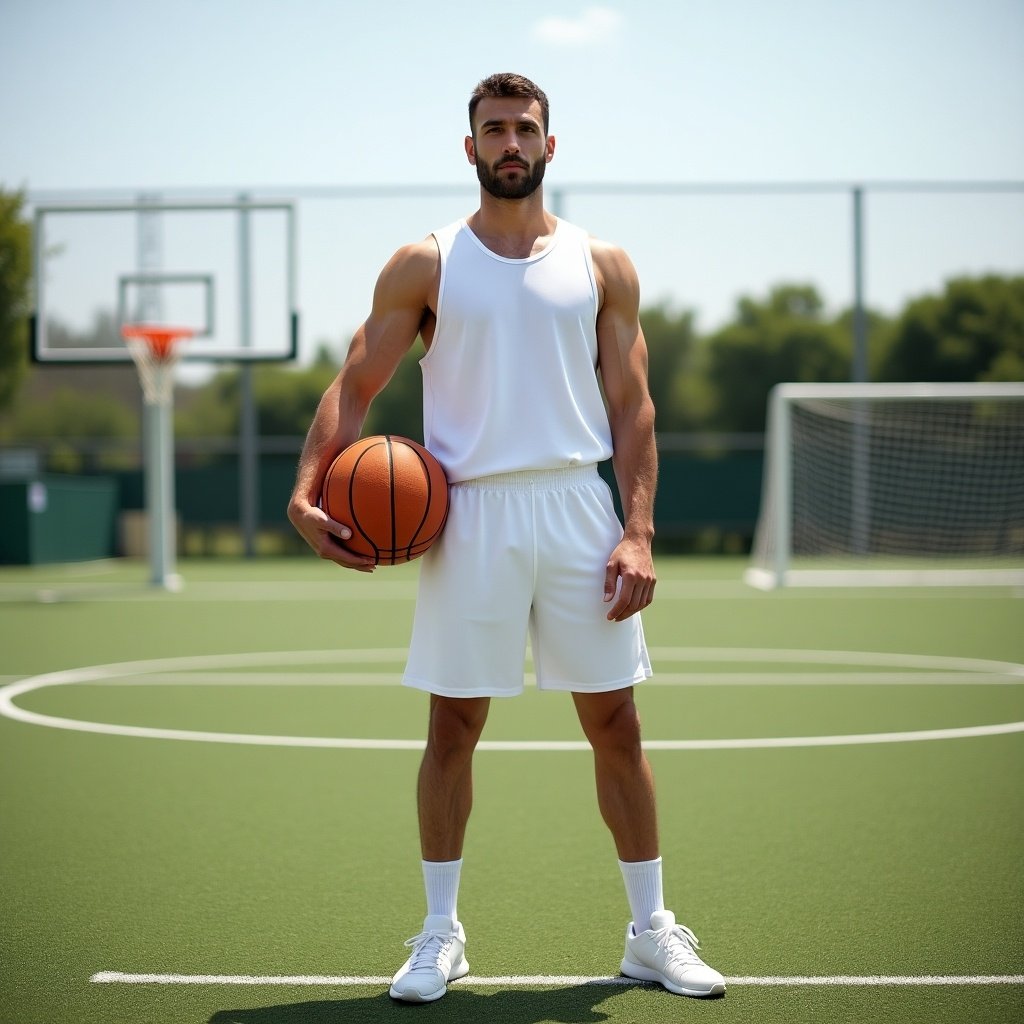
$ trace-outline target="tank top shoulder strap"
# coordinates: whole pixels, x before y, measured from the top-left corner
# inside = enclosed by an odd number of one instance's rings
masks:
[[[465,220],[458,220],[442,228],[432,232],[438,246],[442,259],[445,260],[452,248],[456,238],[463,228],[465,224]]]

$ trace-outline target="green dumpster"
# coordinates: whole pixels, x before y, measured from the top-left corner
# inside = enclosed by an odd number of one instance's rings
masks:
[[[50,475],[21,480],[0,482],[0,564],[24,565],[87,560],[112,557],[115,553],[118,494],[117,482],[112,478],[93,476],[86,477]]]

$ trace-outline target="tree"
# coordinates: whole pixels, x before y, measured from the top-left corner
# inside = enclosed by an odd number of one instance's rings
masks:
[[[320,349],[314,363],[304,367],[284,367],[271,364],[257,365],[253,370],[253,391],[256,403],[260,434],[264,436],[303,436],[309,428],[321,396],[336,374],[337,366],[325,349]],[[181,436],[234,436],[239,430],[241,405],[240,388],[241,375],[238,366],[221,371],[201,387],[180,393],[179,411],[176,416],[176,432]]]
[[[307,367],[289,368],[269,364],[255,367],[253,389],[258,413],[260,433],[265,436],[305,436],[323,393],[337,374],[338,366],[322,351],[315,362]]]
[[[340,365],[326,348],[321,348],[314,363],[304,367],[258,366],[254,368],[253,383],[260,434],[264,436],[305,436],[323,393],[337,374]],[[240,374],[237,366],[221,371],[200,387],[180,392],[175,430],[181,436],[232,436],[238,433],[240,418]],[[423,352],[415,347],[404,358],[384,391],[374,400],[363,428],[363,434],[392,433],[422,440],[422,397],[418,361]]]
[[[641,311],[640,318],[649,354],[649,385],[656,412],[656,424],[659,432],[680,432],[693,429],[699,421],[701,413],[707,405],[706,397],[701,391],[692,365],[696,344],[693,313],[687,310],[674,315],[663,303]]]
[[[1005,277],[990,275],[977,278],[961,277],[948,281],[942,295],[922,297],[910,303],[894,325],[894,334],[880,372],[881,379],[892,381],[1024,381],[1024,277]]]
[[[27,366],[28,338],[28,318],[30,298],[31,263],[31,226],[23,217],[24,195],[20,192],[10,192],[0,189],[0,409],[10,406]]]
[[[825,319],[822,300],[813,285],[783,285],[773,288],[764,302],[745,296],[738,301],[734,321],[709,337],[702,348],[702,368],[713,396],[707,426],[724,431],[757,432],[764,430],[768,392],[774,384],[791,381],[822,382],[849,380],[851,353],[851,341],[838,324]]]
[[[65,384],[48,395],[46,401],[18,401],[0,426],[0,442],[29,441],[35,444],[43,442],[48,449],[47,470],[71,473],[82,472],[87,462],[80,449],[83,441],[114,441],[138,437],[140,425],[137,407],[131,408],[107,395]],[[113,449],[100,455],[99,464],[109,467],[121,461]]]
[[[415,344],[404,356],[390,381],[381,393],[373,401],[362,434],[386,433],[402,435],[423,443],[423,429],[422,376],[418,361],[423,357],[422,346]]]
[[[893,327],[893,320],[877,310],[865,309],[867,344],[868,381],[882,381],[881,370],[885,363],[892,343]],[[853,370],[853,355],[854,311],[852,307],[842,311],[834,322],[841,336],[850,339],[851,364],[850,369],[851,379]]]

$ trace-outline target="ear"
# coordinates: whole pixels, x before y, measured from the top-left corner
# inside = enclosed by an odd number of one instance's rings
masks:
[[[476,162],[475,146],[472,136],[465,136],[464,145],[467,158],[470,164],[475,166]]]
[[[549,135],[546,140],[545,155],[545,162],[549,163],[553,158],[556,145],[556,139],[553,135]]]

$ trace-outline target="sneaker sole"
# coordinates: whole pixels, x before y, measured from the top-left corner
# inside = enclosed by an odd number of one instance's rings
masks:
[[[715,983],[707,987],[695,988],[689,988],[676,984],[657,971],[639,964],[624,959],[620,966],[620,973],[624,976],[637,980],[657,983],[673,994],[683,995],[696,998],[706,998],[724,995],[726,991],[725,982]]]
[[[421,995],[417,993],[400,993],[393,985],[389,990],[389,996],[398,1001],[414,1003],[427,1003],[435,1001],[443,997],[447,992],[447,984],[434,993],[427,995]],[[465,976],[470,972],[468,962],[464,958],[460,965],[452,971],[448,981],[456,980]]]

